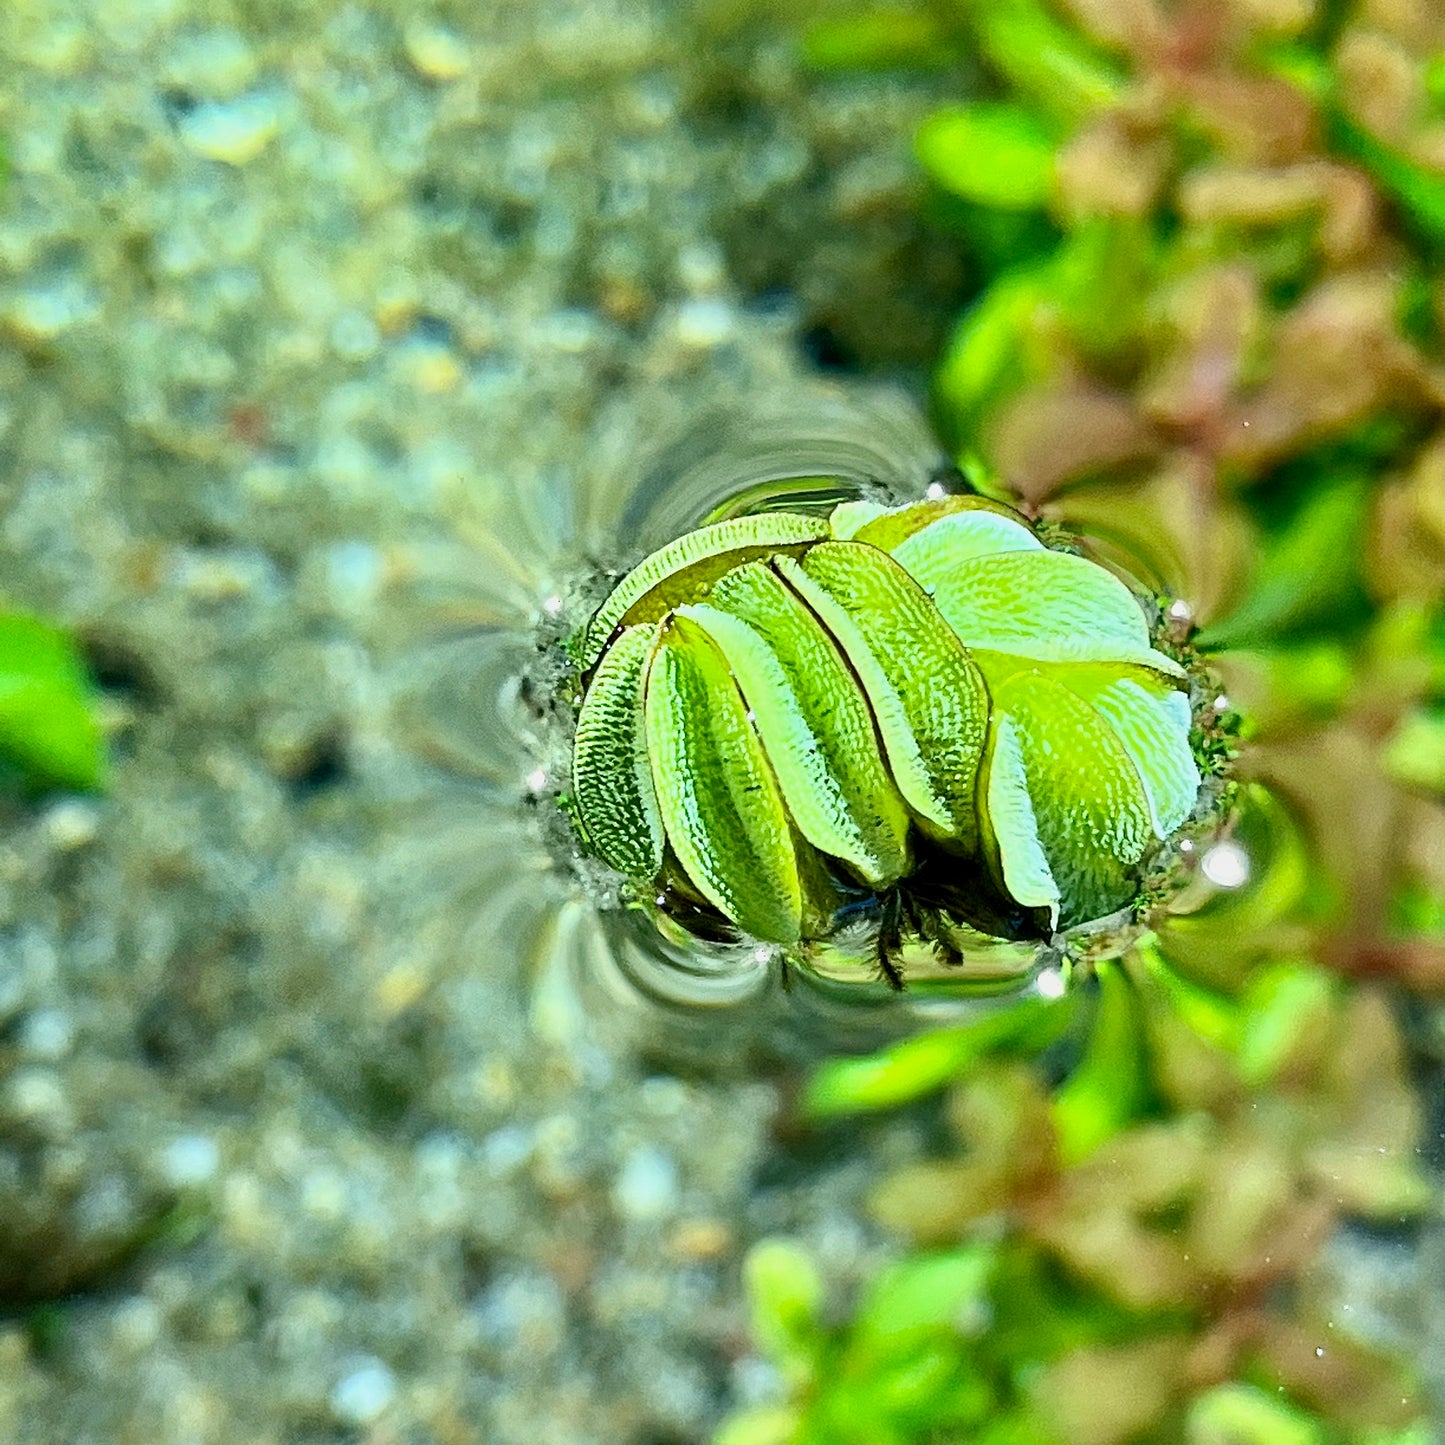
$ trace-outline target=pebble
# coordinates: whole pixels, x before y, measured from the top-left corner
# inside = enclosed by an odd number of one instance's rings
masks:
[[[44,824],[49,841],[60,852],[70,852],[83,847],[94,841],[99,831],[100,811],[94,803],[77,799],[68,799],[52,806],[45,815]]]
[[[58,1009],[41,1009],[31,1014],[24,1020],[20,1030],[20,1046],[23,1053],[32,1060],[53,1062],[61,1059],[70,1051],[74,1037],[74,1026],[69,1016]]]
[[[711,297],[697,297],[685,301],[678,309],[675,322],[676,335],[684,345],[699,349],[710,349],[721,345],[732,337],[736,329],[736,314],[733,307],[725,301]]]
[[[112,1313],[111,1320],[112,1337],[117,1348],[128,1356],[141,1356],[154,1347],[161,1335],[164,1323],[162,1314],[155,1302],[141,1294],[121,1301]]]
[[[725,1221],[714,1219],[698,1219],[681,1221],[668,1238],[668,1249],[675,1258],[701,1263],[724,1258],[735,1243],[736,1233]]]
[[[471,63],[470,51],[464,41],[453,31],[447,28],[418,21],[413,21],[407,25],[403,39],[404,48],[408,59],[420,74],[431,80],[446,81],[457,79],[466,73]]]
[[[16,1120],[41,1129],[50,1137],[60,1137],[70,1132],[74,1123],[71,1109],[61,1079],[53,1070],[35,1067],[18,1070],[11,1077],[4,1095],[7,1113]]]
[[[359,361],[369,359],[377,353],[381,344],[381,334],[377,322],[361,311],[352,309],[342,313],[333,324],[330,335],[331,343],[337,354],[349,360]]]
[[[204,157],[234,166],[244,166],[259,156],[276,136],[280,126],[280,118],[275,102],[265,95],[250,94],[228,102],[208,102],[197,106],[183,117],[180,128],[183,140],[191,150]]]
[[[170,85],[213,101],[230,99],[246,89],[255,79],[258,63],[254,52],[237,33],[226,30],[213,30],[183,36],[170,46],[164,61],[164,75]]]
[[[354,539],[335,543],[326,549],[325,557],[327,593],[333,606],[343,612],[357,611],[371,605],[379,595],[385,574],[384,558],[380,550],[368,542]]]
[[[162,1176],[168,1184],[177,1189],[195,1188],[209,1183],[216,1177],[220,1166],[220,1151],[215,1139],[204,1135],[181,1135],[166,1145],[161,1154],[160,1163]]]
[[[531,1155],[535,1144],[535,1135],[533,1129],[520,1125],[507,1125],[487,1135],[480,1146],[480,1159],[487,1172],[495,1178],[505,1178],[526,1162]]]
[[[21,338],[33,341],[51,340],[74,327],[96,317],[101,309],[97,293],[76,278],[62,278],[36,287],[22,289],[10,302],[5,311],[5,318]]]
[[[379,1360],[372,1358],[363,1362],[338,1382],[332,1391],[329,1402],[332,1415],[341,1423],[360,1426],[370,1424],[379,1418],[391,1404],[396,1394],[396,1380],[390,1369]]]
[[[670,1214],[676,1207],[679,1190],[677,1165],[671,1156],[655,1146],[645,1145],[636,1149],[628,1156],[614,1183],[613,1200],[618,1212],[625,1218],[639,1222],[653,1221]]]

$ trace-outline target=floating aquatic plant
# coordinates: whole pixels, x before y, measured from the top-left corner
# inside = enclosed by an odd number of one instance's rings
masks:
[[[1191,749],[1190,679],[1183,664],[1154,644],[1162,623],[1157,599],[1137,598],[1115,574],[1076,552],[1049,547],[1017,512],[973,494],[889,506],[865,501],[840,504],[828,518],[783,510],[738,517],[690,532],[649,556],[623,577],[572,643],[586,682],[573,751],[572,799],[584,846],[633,883],[636,894],[703,935],[732,927],[755,941],[791,946],[828,939],[839,918],[875,902],[880,915],[878,959],[894,983],[900,931],[909,926],[957,962],[956,926],[1010,938],[1045,938],[1108,918],[1140,900],[1143,867],[1197,810],[1202,774]]]

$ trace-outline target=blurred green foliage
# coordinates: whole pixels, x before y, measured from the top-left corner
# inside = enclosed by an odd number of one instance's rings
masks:
[[[935,420],[966,473],[1039,516],[1077,529],[1159,591],[1187,600],[1249,743],[1228,838],[1198,841],[1185,891],[1119,956],[1075,961],[1064,997],[1034,996],[814,1074],[801,1105],[819,1128],[932,1096],[941,1101],[945,1137],[878,1187],[871,1213],[909,1248],[848,1306],[796,1244],[766,1240],[748,1271],[758,1345],[780,1369],[779,1396],[728,1421],[719,1445],[895,1445],[953,1440],[1009,1445],[1439,1445],[1433,1410],[1407,1368],[1343,1329],[1311,1267],[1343,1218],[1396,1226],[1430,1208],[1439,1191],[1416,1152],[1425,1124],[1398,996],[1445,997],[1445,185],[1445,10],[1338,0],[923,0],[819,29],[805,50],[822,69],[920,64],[984,76],[981,92],[928,118],[915,141],[933,220],[954,234],[971,278],[934,381]]]
[[[87,790],[104,785],[106,756],[89,677],[72,640],[65,632],[27,614],[0,611],[0,779],[30,790],[54,787]]]

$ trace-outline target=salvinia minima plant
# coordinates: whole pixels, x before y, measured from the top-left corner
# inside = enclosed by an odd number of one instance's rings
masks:
[[[1191,746],[1190,677],[1151,637],[1150,605],[1107,568],[1079,554],[1050,547],[1020,515],[994,501],[968,494],[889,507],[866,501],[842,503],[827,517],[775,511],[705,525],[660,549],[624,576],[571,644],[584,686],[573,751],[572,810],[584,849],[628,880],[634,897],[702,933],[807,949],[872,901],[938,943],[951,921],[997,937],[1045,939],[1121,912],[1139,900],[1145,869],[1196,810],[1202,775]],[[898,979],[881,944],[883,970]]]

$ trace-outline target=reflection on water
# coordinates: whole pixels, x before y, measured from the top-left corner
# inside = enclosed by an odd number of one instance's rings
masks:
[[[1014,998],[1057,989],[1076,961],[1118,957],[1141,932],[1128,910],[1077,929],[1051,944],[1007,941],[960,925],[952,935],[965,960],[962,967],[941,962],[922,939],[906,942],[902,960],[910,988],[899,1000],[876,975],[873,907],[863,907],[801,963],[770,946],[706,941],[623,904],[609,870],[579,854],[556,801],[567,786],[574,679],[563,657],[562,642],[588,617],[602,595],[641,555],[698,526],[738,514],[784,508],[824,515],[840,502],[867,498],[887,505],[943,492],[944,460],[916,408],[891,392],[859,397],[825,391],[759,414],[717,413],[609,494],[611,518],[593,506],[597,555],[552,561],[549,576],[538,571],[530,606],[428,646],[422,667],[409,658],[399,707],[412,724],[418,754],[476,783],[499,839],[520,828],[557,860],[546,895],[566,900],[566,926],[550,926],[540,913],[535,930],[551,1018],[572,1017],[560,995],[575,993],[577,1017],[602,1011],[638,1038],[665,1039],[668,1052],[715,1056],[718,1021],[739,1038],[810,1051],[861,1047],[930,1023],[952,1022],[1007,1007]],[[1173,885],[1198,871],[1198,852],[1224,866],[1212,840],[1220,783],[1212,780],[1182,844],[1196,856],[1172,855]],[[476,848],[489,846],[481,811],[472,822]],[[465,614],[465,588],[439,604]]]

